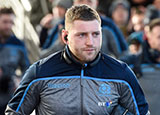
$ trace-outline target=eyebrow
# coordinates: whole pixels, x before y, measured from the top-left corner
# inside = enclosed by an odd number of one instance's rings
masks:
[[[86,34],[91,32],[82,31],[80,32],[75,33],[77,34],[81,34],[83,33]],[[100,33],[100,31],[93,31],[90,33]]]

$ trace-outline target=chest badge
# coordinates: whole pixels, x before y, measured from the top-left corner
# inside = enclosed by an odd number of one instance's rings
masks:
[[[105,84],[101,84],[99,87],[99,93],[104,95],[109,94],[110,94],[111,90],[111,87],[109,85]]]

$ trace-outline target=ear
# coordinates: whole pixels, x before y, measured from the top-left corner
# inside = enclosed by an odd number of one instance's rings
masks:
[[[150,36],[150,29],[148,25],[147,24],[144,28],[144,33],[147,37],[148,39]]]
[[[62,31],[62,40],[67,46],[68,44],[68,40],[66,39],[68,35],[68,31],[64,29]]]
[[[151,38],[152,40],[152,32],[150,31],[146,34],[147,36],[149,42]]]

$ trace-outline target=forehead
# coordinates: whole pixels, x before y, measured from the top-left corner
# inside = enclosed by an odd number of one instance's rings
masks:
[[[156,34],[160,34],[160,25],[156,25],[158,26],[153,27],[152,32]]]
[[[142,19],[144,18],[144,14],[135,14],[134,13],[133,18]]]
[[[97,20],[87,21],[79,20],[75,20],[72,24],[71,26],[71,30],[75,32],[89,32],[100,31],[101,29],[101,25],[100,24]]]
[[[139,15],[135,14],[132,18],[132,22],[135,23],[139,23],[137,22],[143,21],[144,15]]]
[[[117,9],[123,9],[128,11],[126,7],[122,4],[118,4],[116,8]]]
[[[13,19],[15,17],[14,14],[1,14],[0,17],[0,19]]]

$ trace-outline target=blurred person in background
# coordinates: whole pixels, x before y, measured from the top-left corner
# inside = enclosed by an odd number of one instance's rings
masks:
[[[18,39],[13,33],[12,31],[12,27],[14,24],[14,20],[15,16],[11,8],[7,8],[3,7],[5,8],[0,8],[0,65],[1,75],[13,76],[15,75],[15,71],[17,68],[21,68],[20,69],[23,74],[24,72],[29,66],[29,60],[27,55],[27,51],[25,46],[23,42]]]
[[[137,53],[141,51],[142,41],[147,39],[147,35],[146,35],[147,33],[145,32],[145,28],[148,28],[148,23],[149,25],[150,21],[156,18],[160,17],[160,0],[153,0],[153,3],[151,4],[146,4],[149,6],[146,8],[139,8],[142,7],[144,5],[145,7],[144,3],[143,5],[141,4],[137,5],[140,7],[133,7],[132,9],[132,13],[131,22],[132,26],[133,26],[131,31],[129,32],[131,33],[129,37],[128,36],[129,47],[130,53]],[[145,0],[144,1],[145,3]],[[140,4],[140,1],[139,2]]]
[[[142,32],[135,32],[131,33],[127,39],[127,40],[129,47],[129,53],[133,54],[137,54],[137,53],[141,52],[142,49],[141,48],[142,43],[144,38],[144,36]]]
[[[116,24],[120,29],[125,37],[126,38],[127,38],[129,33],[128,32],[128,25],[130,18],[130,5],[128,1],[124,0],[117,0],[113,1],[109,9],[111,17]]]
[[[130,2],[131,8],[131,17],[133,13],[134,15],[134,13],[137,9],[143,12],[145,12],[147,6],[153,3],[153,0],[127,0]]]
[[[138,53],[141,49],[141,45],[143,44],[141,44],[144,38],[145,35],[144,32],[145,23],[144,25],[145,12],[139,8],[135,8],[132,13],[132,15],[130,21],[131,21],[130,25],[129,29],[130,27],[129,33],[131,34],[127,37],[126,41],[127,40],[129,47],[129,53],[134,54]]]
[[[142,74],[140,66],[142,64],[159,64],[160,62],[160,19],[158,18],[159,19],[154,19],[147,25],[145,30],[144,32],[146,36],[146,39],[141,40],[141,34],[135,33],[132,36],[132,38],[130,38],[130,43],[133,44],[138,43],[139,45],[139,49],[136,48],[138,47],[133,46],[130,49],[132,53],[128,55],[120,57],[121,60],[124,61],[130,65],[131,64],[133,64],[135,67],[133,69],[135,73],[140,74],[141,77],[142,75]],[[139,76],[138,74],[137,76]]]
[[[15,16],[11,8],[0,8],[0,63],[1,75],[6,75],[11,76],[15,75],[15,70],[19,67],[23,74],[24,72],[28,67],[29,65],[29,60],[27,55],[27,51],[25,46],[23,42],[18,39],[13,33],[12,31],[12,27],[14,24],[14,20]]]
[[[160,18],[155,19],[151,20],[151,21],[149,25],[149,30],[147,35],[147,39],[144,41],[143,46],[143,53],[142,57],[143,55],[142,59],[143,63],[160,63]]]
[[[30,12],[28,12],[28,15],[31,23],[37,32],[39,35],[39,33],[41,29],[40,25],[39,25],[42,18],[47,14],[52,12],[52,2],[55,0],[29,0],[29,2],[31,6],[31,8],[32,8]]]
[[[138,8],[136,8],[135,11],[134,10],[131,18],[132,28],[133,29],[132,32],[139,32],[144,30],[144,24],[145,12]]]
[[[98,0],[98,5],[96,9],[99,13],[101,16],[105,16],[110,17],[109,7],[110,7],[113,1],[116,1],[114,0]]]
[[[152,20],[156,18],[160,18],[160,0],[153,0],[153,3],[147,6],[145,16],[144,23],[147,24]]]
[[[1,103],[0,108],[5,108],[6,104],[7,104],[7,100],[9,100],[15,88],[14,81],[17,77],[21,80],[21,76],[19,76],[16,74],[16,70],[19,69],[20,69],[22,73],[22,75],[29,66],[29,61],[24,43],[17,38],[13,33],[12,31],[12,27],[14,24],[14,20],[15,16],[13,10],[10,8],[2,7],[4,8],[0,8],[0,105]],[[2,114],[4,109],[0,112]]]
[[[57,24],[61,22],[64,18],[66,10],[71,7],[73,3],[72,4],[72,0],[54,0],[52,3],[52,13],[50,13],[43,17],[40,23],[40,24],[42,28],[41,32],[40,33],[40,46],[41,48],[44,44],[46,40],[48,35],[51,34],[51,29],[55,27],[56,25]],[[64,25],[59,25],[59,31],[63,26]]]

